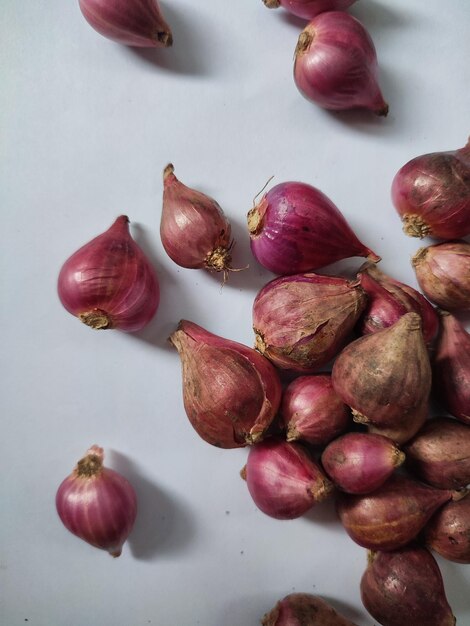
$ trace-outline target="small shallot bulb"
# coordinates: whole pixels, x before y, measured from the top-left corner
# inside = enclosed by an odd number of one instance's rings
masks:
[[[169,164],[164,171],[164,181],[163,204],[160,228],[160,232],[162,243],[169,257],[181,267],[193,269],[204,268],[211,271],[223,271],[225,275],[231,269],[231,251],[233,244],[231,237],[231,225],[217,202],[204,194],[188,187],[183,184],[175,177],[173,165]]]
[[[392,186],[392,200],[403,222],[403,230],[407,235],[422,238],[427,236],[445,239],[458,239],[470,234],[470,139],[465,147],[457,151],[431,153],[416,157],[403,166],[395,176]]]
[[[292,14],[305,19],[311,19],[321,13],[328,11],[337,11],[344,10],[351,6],[356,0],[263,0],[266,7],[272,9],[281,6]]]
[[[271,611],[265,614],[261,621],[262,626],[354,626],[356,625],[341,615],[330,605],[320,597],[305,593],[292,593],[279,601]]]
[[[277,185],[264,194],[260,201],[249,212],[247,218],[251,242],[251,249],[258,262],[273,273],[281,275],[294,274],[317,269],[346,258],[356,256],[366,257],[376,262],[381,258],[362,243],[356,236],[340,211],[327,196],[315,187],[299,182],[285,182]]]
[[[427,549],[412,545],[392,553],[380,552],[369,554],[369,563],[360,583],[362,601],[365,607],[375,620],[383,626],[454,626],[456,621],[446,597],[442,576],[437,563]]]
[[[104,450],[94,444],[78,463],[71,475],[62,482],[57,492],[56,499],[57,511],[62,522],[69,531],[93,546],[107,551],[114,557],[120,556],[123,544],[127,540],[135,521],[137,510],[136,495],[132,486],[121,474],[103,466]]]
[[[183,398],[186,413],[192,425],[202,439],[215,446],[226,448],[242,447],[260,441],[277,413],[281,399],[281,384],[276,370],[268,360],[253,349],[236,342],[217,336],[191,322],[182,320],[175,332],[170,336],[170,341],[178,351],[182,362]]]
[[[269,439],[250,448],[247,464],[242,471],[242,477],[246,479],[248,489],[253,500],[259,509],[271,517],[284,520],[297,518],[304,514],[316,504],[327,498],[331,493],[333,488],[332,483],[328,480],[319,466],[308,454],[300,444],[273,439]]]
[[[332,110],[342,110],[354,108],[366,108],[380,116],[387,116],[388,106],[383,97],[378,82],[378,69],[376,53],[372,39],[361,23],[350,15],[340,11],[333,11],[318,15],[307,26],[300,35],[295,52],[294,79],[299,90],[307,98],[324,108]]]
[[[419,249],[412,259],[412,264],[415,270],[418,282],[423,292],[427,298],[445,310],[470,311],[470,244],[463,241],[458,241],[439,244]]]
[[[433,385],[438,397],[444,408],[461,421],[470,426],[470,335],[455,317],[446,312],[441,311],[441,327],[436,346],[433,361]]]
[[[300,376],[289,384],[283,394],[281,409],[282,420],[287,430],[287,441],[293,441],[300,440],[316,446],[324,446],[337,436],[346,430],[350,423],[351,416],[350,411],[333,389],[330,374],[320,374],[310,376]]]
[[[256,339],[256,348],[278,367],[298,372],[311,373],[328,363],[344,346],[366,304],[366,296],[357,283],[352,283],[343,278],[308,273],[278,278],[270,282],[258,293],[253,306],[253,327]]]
[[[427,545],[445,559],[459,563],[470,564],[470,498],[468,495],[459,501],[453,501],[446,504],[434,515],[424,529],[424,537]]]
[[[159,285],[155,271],[141,249],[130,235],[128,216],[120,216],[109,229],[82,247],[65,262],[60,272],[58,280],[58,295],[64,307],[84,323],[94,329],[110,329],[114,328],[130,332],[138,331],[145,327],[155,315],[159,302]]]
[[[80,8],[84,17],[93,28],[103,36],[121,44],[137,47],[167,47],[172,45],[172,34],[170,28],[163,17],[157,0],[79,0]]]
[[[360,494],[367,494],[378,488],[387,480],[397,467],[401,465],[405,459],[404,453],[389,439],[380,435],[361,433],[348,433],[331,442],[325,449],[321,458],[322,465],[327,474],[339,489],[347,493]]]

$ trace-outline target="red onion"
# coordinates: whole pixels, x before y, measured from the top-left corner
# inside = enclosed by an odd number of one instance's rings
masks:
[[[403,432],[407,438],[412,437],[422,424],[427,407],[431,384],[431,366],[421,330],[421,318],[415,313],[406,313],[393,326],[356,340],[348,345],[340,354],[333,365],[332,376],[333,387],[345,403],[353,409],[354,421],[361,423],[370,424],[378,428],[391,428],[398,431],[403,425]],[[395,436],[394,440],[402,443],[405,439]],[[413,425],[410,432],[409,425]]]
[[[361,580],[361,595],[363,604],[370,614],[383,626],[403,626],[409,624],[415,626],[455,626],[456,620],[446,598],[441,572],[435,560],[427,549],[411,546],[395,552],[389,553],[380,552],[370,555],[368,567]]]
[[[327,109],[342,110],[360,107],[368,109],[380,116],[386,116],[388,112],[388,105],[384,100],[378,84],[378,69],[376,53],[372,39],[361,23],[350,15],[339,11],[333,11],[318,15],[307,26],[300,35],[295,52],[294,79],[299,90],[308,99]]]
[[[337,613],[335,609],[319,597],[304,593],[291,593],[276,604],[276,605],[269,613],[265,614],[261,622],[263,626],[356,626],[350,621]]]
[[[270,282],[258,293],[253,306],[253,327],[256,337],[256,348],[280,368],[307,373],[315,371],[330,361],[343,347],[366,304],[366,296],[357,283],[351,283],[343,278],[318,275],[311,273],[278,278]]]
[[[415,538],[438,508],[453,498],[457,499],[461,494],[447,490],[438,490],[399,475],[393,475],[378,489],[369,495],[360,495],[340,494],[337,501],[337,508],[340,519],[350,537],[358,544],[372,550],[395,550],[404,546]]]
[[[429,484],[440,489],[455,489],[464,488],[470,484],[470,427],[451,418],[439,417],[428,420],[411,442],[406,445],[405,449],[407,457],[407,463],[417,477]]]
[[[255,443],[261,440],[272,421],[279,407],[281,398],[281,386],[277,372],[267,359],[254,350],[241,344],[218,336],[189,321],[183,320],[169,339],[176,348],[181,358],[183,374],[183,397],[185,410],[192,425],[199,435],[210,444],[223,448],[235,448]]]
[[[367,294],[368,302],[360,324],[361,334],[370,334],[391,326],[402,316],[408,312],[415,312],[421,316],[423,327],[423,335],[426,343],[430,343],[437,333],[439,322],[437,313],[429,302],[415,289],[388,276],[377,268],[376,264],[366,263],[359,271],[360,284]]]
[[[412,259],[412,261],[420,287],[427,298],[442,308],[447,310],[470,311],[470,244],[463,241],[457,241],[439,244],[419,249]]]
[[[311,19],[321,13],[328,11],[334,11],[345,10],[357,0],[263,0],[266,7],[272,9],[281,6],[292,14],[305,19]]]
[[[80,8],[85,18],[92,27],[102,35],[112,40],[125,45],[139,47],[167,47],[172,45],[172,34],[170,28],[163,17],[157,0],[79,0]]]
[[[446,559],[459,563],[470,564],[470,497],[467,496],[461,500],[445,504],[431,519],[424,531],[426,544],[441,556]]]
[[[436,347],[433,362],[433,368],[434,372],[433,383],[439,399],[447,411],[466,424],[470,425],[470,335],[455,317],[446,312],[441,312],[441,328]]]
[[[248,214],[248,226],[250,234],[252,251],[256,259],[265,267],[274,273],[282,275],[299,273],[317,269],[342,259],[354,256],[368,257],[373,261],[380,261],[379,257],[358,240],[338,208],[319,190],[307,184],[298,182],[286,182],[277,185],[267,192]]]
[[[58,280],[58,295],[64,307],[84,323],[95,329],[104,329],[115,328],[125,331],[138,331],[147,325],[154,316],[159,304],[159,285],[155,271],[140,248],[132,238],[129,232],[129,218],[120,215],[109,229],[82,247],[67,260],[61,269]]]
[[[457,239],[470,234],[470,139],[466,146],[460,150],[427,154],[414,158],[401,168],[395,176],[392,187],[392,200],[403,222],[403,230],[407,235],[421,238],[428,236],[446,239]]]
[[[71,474],[60,484],[56,497],[56,506],[60,519],[69,531],[93,546],[107,551],[114,557],[120,556],[123,546],[133,527],[137,511],[136,495],[132,486],[123,476],[111,469],[103,467],[104,450],[94,444],[87,452],[86,456],[80,460]]]
[[[281,440],[270,439],[251,447],[247,463],[242,475],[246,480],[250,494],[258,508],[266,514],[277,519],[292,519],[300,517],[317,503],[327,498],[333,489],[332,485],[316,462],[311,458],[300,444],[286,442]]]
[[[358,433],[348,433],[330,443],[324,451],[321,458],[322,466],[335,485],[345,492],[356,494],[367,494],[378,488],[388,479],[395,469],[403,463],[405,456],[390,439],[379,435]]]
[[[231,225],[216,201],[202,193],[187,187],[176,178],[173,165],[169,164],[164,171],[164,182],[163,207],[160,228],[161,240],[166,252],[174,262],[182,267],[194,269],[203,268],[213,271],[223,271],[225,275],[231,268],[231,251],[233,244],[231,237]]]
[[[313,445],[320,446],[325,445],[338,435],[346,430],[350,421],[350,410],[342,401],[333,389],[330,374],[320,374],[311,376],[303,376],[299,377],[289,384],[283,394],[281,409],[282,418],[287,430],[287,441],[301,440]]]

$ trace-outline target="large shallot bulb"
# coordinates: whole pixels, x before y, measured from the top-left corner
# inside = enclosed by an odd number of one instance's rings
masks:
[[[368,566],[362,578],[360,586],[362,601],[368,612],[383,626],[454,626],[456,621],[446,597],[441,573],[435,560],[427,549],[415,546],[410,546],[397,551],[389,553],[384,552],[370,553]]]
[[[344,346],[355,324],[366,305],[366,296],[357,283],[352,283],[343,278],[309,273],[283,277],[271,281],[258,293],[253,306],[253,328],[255,333],[257,349],[280,368],[299,372],[310,373],[327,364]]]
[[[340,11],[333,11],[318,15],[307,26],[300,35],[295,52],[294,79],[299,90],[307,98],[327,109],[340,110],[355,108],[366,108],[380,116],[387,116],[388,106],[383,97],[378,82],[378,69],[376,53],[372,39],[361,23],[350,15]]]
[[[84,323],[94,329],[107,329],[114,328],[131,332],[140,330],[150,322],[158,308],[159,300],[159,285],[155,271],[141,249],[130,235],[128,216],[120,216],[109,229],[82,247],[65,262],[60,272],[58,280],[58,295],[64,307]]]
[[[330,605],[320,597],[305,593],[292,593],[287,596],[278,602],[272,610],[265,614],[261,621],[262,626],[356,626],[353,623],[341,615]]]
[[[277,372],[269,361],[253,349],[236,342],[215,335],[192,322],[183,320],[169,339],[179,352],[182,364],[184,406],[190,422],[201,438],[213,445],[223,448],[235,448],[255,443],[261,440],[277,412],[281,398],[281,385]]]
[[[57,492],[56,499],[57,511],[62,522],[69,531],[93,546],[107,551],[114,557],[120,556],[123,546],[133,527],[137,511],[136,495],[132,486],[122,475],[113,470],[103,466],[104,450],[94,444],[78,463],[71,475],[62,482]]]
[[[172,34],[170,28],[163,17],[157,0],[79,0],[80,9],[85,18],[92,27],[102,35],[121,44],[138,47],[167,47],[172,45]]]
[[[392,200],[403,222],[403,230],[407,235],[421,238],[428,236],[445,239],[458,239],[470,234],[470,139],[465,147],[455,151],[430,153],[414,158],[401,168],[395,176],[392,187]]]
[[[441,556],[449,560],[459,563],[470,564],[470,496],[467,496],[460,500],[449,502],[436,512],[424,529],[424,536],[426,544]]]
[[[263,0],[266,7],[272,9],[281,6],[292,14],[305,19],[311,19],[321,13],[328,11],[336,11],[345,10],[357,0]]]
[[[282,275],[299,273],[317,269],[342,259],[354,256],[362,256],[376,262],[381,259],[375,253],[359,241],[342,214],[329,198],[313,186],[299,182],[285,182],[275,186],[267,192],[248,214],[248,227],[250,234],[252,252],[261,265],[276,274]]]

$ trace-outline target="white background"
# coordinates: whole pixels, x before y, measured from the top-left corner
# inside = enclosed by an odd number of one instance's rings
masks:
[[[130,50],[100,37],[83,19],[76,0],[2,1],[1,58],[1,156],[0,197],[2,209],[2,376],[0,621],[7,626],[125,626],[155,625],[254,626],[275,601],[293,590],[321,594],[360,626],[374,623],[360,604],[359,585],[367,554],[345,535],[330,503],[293,522],[271,520],[255,508],[238,473],[246,458],[246,450],[218,450],[201,441],[189,425],[182,406],[179,357],[166,340],[180,318],[188,318],[223,336],[252,345],[251,304],[259,288],[272,277],[251,258],[244,218],[253,198],[272,174],[277,182],[294,178],[316,185],[338,205],[361,239],[383,257],[381,269],[416,286],[408,259],[421,243],[404,235],[389,198],[392,176],[407,160],[422,153],[463,147],[470,131],[469,1],[361,0],[350,12],[364,22],[377,46],[383,92],[391,107],[388,119],[376,119],[366,113],[331,114],[302,99],[292,80],[293,53],[303,22],[280,11],[268,11],[259,0],[166,1],[161,7],[174,32],[174,48],[160,51]],[[134,235],[154,262],[161,282],[161,304],[155,320],[142,333],[92,332],[62,309],[56,294],[56,277],[63,262],[77,248],[106,229],[121,212],[129,215]],[[74,537],[61,525],[54,507],[55,490],[88,447],[95,442],[105,448],[107,464],[124,473],[137,489],[140,511],[134,531],[117,561]],[[232,277],[222,291],[218,276],[178,268],[165,256],[158,234],[162,192],[161,171],[171,160],[181,181],[217,198],[232,221],[237,242],[234,264],[251,268]],[[451,604],[461,626],[470,624],[468,568],[439,560]],[[360,259],[340,265],[355,269]]]

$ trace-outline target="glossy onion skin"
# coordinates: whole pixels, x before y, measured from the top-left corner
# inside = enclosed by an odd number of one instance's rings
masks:
[[[253,349],[236,342],[220,337],[189,321],[182,320],[177,329],[170,337],[170,341],[179,352],[182,364],[184,406],[189,420],[202,439],[215,446],[223,448],[232,448],[241,447],[260,441],[274,418],[279,407],[281,399],[281,384],[276,370],[268,360]]]
[[[447,503],[438,511],[434,515],[426,526],[424,532],[425,541],[427,545],[445,559],[455,562],[465,564],[470,564],[470,496],[468,495],[461,500]]]
[[[360,584],[362,601],[367,611],[383,626],[455,626],[455,619],[446,597],[441,573],[435,560],[428,550],[415,546],[410,546],[391,553],[379,552],[371,555],[369,563]]]
[[[65,262],[60,272],[58,280],[58,294],[62,304],[70,313],[78,317],[86,324],[94,328],[117,328],[124,331],[133,332],[140,330],[148,324],[154,316],[158,307],[160,295],[158,281],[155,271],[141,249],[132,238],[129,231],[129,221],[127,216],[120,216],[109,229],[82,247]]]
[[[461,150],[426,154],[416,157],[403,166],[395,176],[392,186],[392,201],[403,222],[403,230],[408,235],[421,238],[428,236],[444,239],[458,239],[470,235],[470,139],[466,147]]]
[[[248,214],[248,223],[250,234],[252,251],[256,259],[267,269],[278,275],[296,274],[320,268],[342,259],[354,256],[367,257],[374,261],[381,260],[378,256],[358,240],[356,236],[337,207],[322,192],[308,184],[297,182],[285,182],[275,186],[266,193],[259,202]]]
[[[167,47],[172,45],[172,36],[170,28],[163,17],[157,0],[79,0],[79,6],[84,17],[95,30],[105,37],[123,45],[138,47]]]
[[[331,606],[320,597],[304,593],[292,593],[287,596],[277,603],[275,607],[262,618],[261,622],[262,626],[357,626],[341,615]]]
[[[326,109],[335,110],[344,110],[354,108],[365,108],[381,116],[387,116],[388,106],[383,97],[378,84],[378,68],[375,47],[370,35],[359,21],[345,12],[333,11],[320,14],[311,21],[300,35],[295,53],[294,80],[300,92],[308,99]]]
[[[263,0],[264,4],[269,8],[277,8],[281,6],[295,16],[307,19],[311,19],[321,13],[328,11],[337,11],[344,10],[351,6],[357,0]]]

